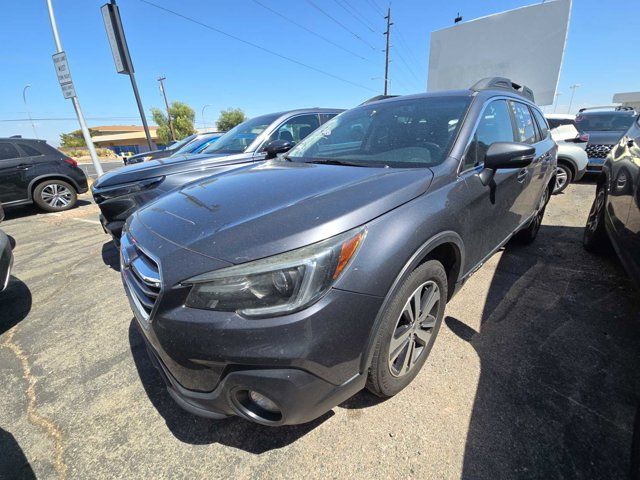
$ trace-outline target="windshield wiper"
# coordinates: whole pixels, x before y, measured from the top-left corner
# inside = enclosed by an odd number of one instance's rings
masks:
[[[347,160],[333,159],[313,159],[313,160],[305,162],[306,163],[320,164],[339,165],[361,167],[366,167],[370,168],[375,167],[385,168],[389,168],[388,165],[382,164],[374,164],[366,163],[352,162]]]

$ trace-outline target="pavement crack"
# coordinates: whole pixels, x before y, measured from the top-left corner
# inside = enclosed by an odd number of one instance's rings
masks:
[[[38,412],[37,405],[37,399],[35,386],[37,381],[32,374],[27,355],[17,343],[13,339],[16,330],[15,327],[8,331],[6,336],[0,345],[12,351],[20,363],[24,379],[27,381],[27,387],[25,392],[28,401],[27,408],[27,420],[34,425],[43,429],[52,440],[54,445],[54,455],[53,464],[59,479],[65,479],[67,472],[67,466],[64,461],[64,448],[62,431],[54,422]]]

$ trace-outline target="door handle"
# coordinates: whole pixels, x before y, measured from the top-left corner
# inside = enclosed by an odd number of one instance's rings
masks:
[[[16,166],[16,169],[23,170],[27,170],[31,167],[30,166],[29,164],[20,164]]]
[[[528,169],[524,168],[518,173],[517,179],[520,183],[524,182],[529,172],[528,173]]]

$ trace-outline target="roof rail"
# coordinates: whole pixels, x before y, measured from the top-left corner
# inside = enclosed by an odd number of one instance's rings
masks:
[[[621,106],[609,105],[607,106],[602,106],[586,107],[579,109],[579,113],[589,110],[602,109],[613,109],[616,111],[634,111],[634,108],[630,106]]]
[[[364,105],[377,101],[396,97],[399,95],[377,95],[361,103],[360,105]]]
[[[509,79],[504,77],[486,77],[475,83],[470,89],[474,91],[479,91],[489,89],[504,89],[522,96],[535,103],[533,91],[529,88],[523,85],[516,84]]]

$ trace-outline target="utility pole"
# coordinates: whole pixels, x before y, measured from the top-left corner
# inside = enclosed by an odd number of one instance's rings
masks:
[[[383,17],[387,20],[387,27],[384,33],[386,37],[385,62],[384,90],[384,95],[388,95],[388,87],[389,79],[388,81],[389,69],[389,60],[390,38],[390,28],[393,24],[391,21],[391,10],[389,6],[387,16]]]
[[[203,128],[206,129],[206,126],[204,114],[206,108],[212,106],[211,104],[207,104],[203,106],[201,113]]]
[[[567,113],[570,113],[575,93],[575,90],[581,86],[580,84],[574,84],[569,87],[572,91],[571,97],[568,110]]]
[[[167,114],[170,133],[173,141],[176,142],[176,137],[170,112],[170,110],[163,82],[167,78],[164,76],[157,78],[160,85],[160,90],[163,96]]]
[[[558,104],[558,97],[563,94],[560,92],[559,92],[555,94],[555,103],[553,111],[553,113],[556,113],[557,108]]]
[[[122,74],[127,74],[130,78],[134,94],[140,115],[149,149],[150,150],[154,149],[149,129],[135,78],[134,69],[125,36],[118,7],[115,0],[111,0],[111,2],[102,6],[101,9],[102,15],[115,64],[117,73]]]
[[[35,137],[36,139],[38,138],[38,134],[36,130],[35,124],[33,121],[30,110],[27,103],[26,96],[26,90],[32,86],[28,83],[23,89],[23,99],[26,111],[34,132]]]
[[[52,0],[47,0],[47,5],[55,43],[56,45],[57,53],[54,57],[54,63],[65,98],[71,98],[81,129],[83,136],[91,157],[97,175],[100,176],[104,173],[96,152],[84,117],[71,79],[65,54],[63,50],[57,27],[52,4]],[[66,80],[63,84],[63,78]]]

